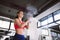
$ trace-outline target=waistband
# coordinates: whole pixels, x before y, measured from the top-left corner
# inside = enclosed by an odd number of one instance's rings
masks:
[[[15,33],[15,35],[22,36],[23,36],[25,35]]]

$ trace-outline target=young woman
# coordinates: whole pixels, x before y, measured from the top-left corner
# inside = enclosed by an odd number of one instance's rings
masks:
[[[25,40],[24,33],[23,35],[24,28],[28,28],[29,24],[29,21],[28,20],[25,22],[22,21],[22,19],[24,15],[22,10],[21,10],[17,13],[17,17],[15,18],[14,25],[16,32],[15,37],[14,35],[14,40]]]

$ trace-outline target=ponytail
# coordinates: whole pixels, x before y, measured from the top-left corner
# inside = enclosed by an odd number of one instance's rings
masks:
[[[18,18],[18,14],[17,16],[14,18]]]
[[[18,15],[20,11],[21,11],[23,10],[19,10],[17,13]],[[18,18],[18,16],[17,14],[15,18]]]

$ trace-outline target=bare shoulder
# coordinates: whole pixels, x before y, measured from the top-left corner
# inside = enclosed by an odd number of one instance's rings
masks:
[[[18,18],[17,18],[13,20],[15,21],[14,22],[18,21]]]
[[[19,19],[17,18],[13,20],[17,21]]]

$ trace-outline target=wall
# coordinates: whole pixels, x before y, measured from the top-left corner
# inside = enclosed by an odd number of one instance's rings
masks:
[[[56,4],[50,8],[43,12],[39,15],[36,17],[34,17],[38,20],[46,16],[59,9],[60,9],[60,2]],[[45,14],[45,15],[44,16],[44,14]]]
[[[31,21],[29,27],[27,36],[28,35],[30,35],[30,40],[38,40],[36,39],[35,39],[37,35],[36,34],[37,30],[36,32],[37,28],[37,20],[33,18],[31,18]]]
[[[60,2],[50,8],[43,12],[39,15],[36,17],[34,17],[38,20],[46,16],[59,9],[60,9]],[[40,28],[35,31],[37,31],[36,36],[37,38],[34,39],[37,39],[39,35],[41,35],[41,30]],[[49,30],[49,36],[46,36],[46,40],[52,40],[50,29]],[[39,39],[41,40],[41,38]],[[44,14],[45,14],[45,15],[44,16]],[[39,33],[40,33],[40,34],[39,34]]]
[[[37,29],[37,20],[35,18],[31,18],[31,21],[29,25],[29,29],[27,30],[25,30],[25,38],[28,34],[30,36],[30,40],[38,40],[38,38],[41,32],[40,33],[41,29]]]
[[[30,35],[30,40],[38,40],[38,37],[39,39],[40,40],[41,38],[39,38],[39,34],[40,35],[41,35],[41,31],[42,29],[41,28],[37,28],[37,20],[38,20],[51,13],[57,10],[58,9],[60,9],[60,2],[58,3],[47,10],[36,17],[31,19],[30,27],[29,28],[27,33],[25,34]],[[49,31],[49,36],[46,36],[46,40],[52,40],[51,35],[50,29]],[[44,16],[44,14],[45,14],[45,15]],[[42,15],[43,15],[43,16],[42,17]]]

